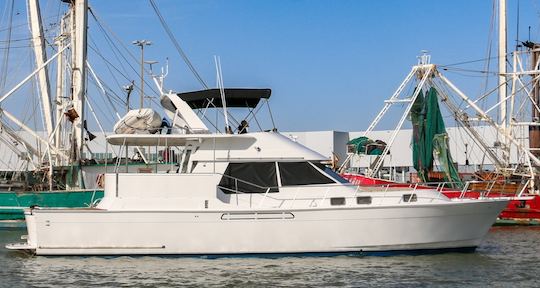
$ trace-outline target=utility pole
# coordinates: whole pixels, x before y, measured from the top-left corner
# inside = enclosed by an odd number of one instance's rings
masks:
[[[144,46],[148,45],[148,46],[152,44],[150,41],[146,40],[136,40],[131,43],[133,44],[140,47],[141,49],[141,59],[140,78],[141,82],[140,95],[140,109],[142,109],[144,105],[144,54]]]

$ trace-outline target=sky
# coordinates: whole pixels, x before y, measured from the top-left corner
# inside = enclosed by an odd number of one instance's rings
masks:
[[[241,0],[155,0],[165,19],[187,55],[209,86],[216,87],[214,55],[221,57],[224,83],[226,87],[272,88],[271,106],[277,126],[282,131],[307,131],[322,130],[359,131],[366,128],[416,62],[421,50],[429,50],[434,64],[445,65],[485,59],[491,46],[493,56],[497,47],[488,43],[497,37],[492,22],[494,2],[490,0],[455,0],[451,1],[403,0],[357,1],[303,0],[251,1]],[[169,57],[169,73],[165,81],[165,88],[176,91],[189,91],[202,89],[201,85],[189,71],[167,36],[147,0],[116,1],[102,0],[91,0],[90,5],[93,11],[136,56],[139,52],[131,41],[143,39],[152,41],[152,45],[145,49],[145,59],[159,61],[158,68]],[[540,0],[508,0],[508,28],[509,48],[513,48],[518,25],[520,41],[529,39],[529,25],[531,40],[540,41]],[[469,94],[476,95],[483,91],[483,78],[476,75],[465,75],[448,71],[447,75]],[[56,12],[61,4],[49,0],[41,7],[48,12]],[[462,66],[469,69],[481,69],[485,64],[485,60]],[[396,118],[390,118],[380,128],[392,128]],[[94,46],[103,47],[107,45],[96,36]],[[90,35],[100,32],[99,28],[90,26]],[[496,62],[491,62],[492,69],[496,68]],[[519,4],[519,26],[517,20]]]

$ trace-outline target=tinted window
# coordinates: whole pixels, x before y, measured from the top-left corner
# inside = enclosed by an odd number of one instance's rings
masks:
[[[371,204],[372,202],[372,197],[370,196],[360,196],[358,197],[357,198],[357,204]]]
[[[323,171],[328,175],[336,180],[337,182],[342,183],[348,183],[350,182],[339,175],[339,174],[334,171],[330,168],[323,164],[317,163],[312,163],[316,166]]]
[[[230,163],[227,168],[218,186],[228,189],[221,189],[226,193],[235,193],[236,190],[245,193],[265,193],[268,187],[271,187],[270,192],[278,192],[277,183],[276,170],[274,162],[257,162],[253,163]]]
[[[341,197],[337,197],[339,198],[332,198],[330,199],[331,205],[345,205],[345,198]]]
[[[402,198],[404,202],[416,202],[417,200],[417,195],[415,194],[403,194],[403,198]]]
[[[283,186],[298,185],[321,184],[326,184],[335,183],[335,182],[323,174],[314,167],[308,162],[280,162],[279,165],[281,182]]]

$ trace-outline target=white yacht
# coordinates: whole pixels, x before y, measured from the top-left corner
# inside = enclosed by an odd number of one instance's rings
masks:
[[[508,199],[450,199],[435,189],[393,188],[367,189],[350,184],[321,163],[327,158],[270,129],[266,131],[237,134],[227,125],[227,133],[210,133],[201,116],[194,111],[214,107],[228,115],[227,108],[244,107],[249,109],[247,120],[253,126],[259,122],[252,115],[261,100],[268,100],[270,89],[213,89],[189,93],[164,95],[161,101],[173,124],[171,134],[119,134],[108,137],[108,144],[126,147],[145,147],[159,151],[168,162],[176,162],[167,169],[149,167],[136,173],[119,173],[113,168],[105,176],[105,196],[95,207],[80,209],[42,209],[38,207],[25,210],[28,233],[25,243],[11,244],[6,248],[29,251],[38,255],[123,255],[146,254],[207,255],[317,253],[355,253],[389,251],[475,248],[479,245],[500,212],[508,204]]]

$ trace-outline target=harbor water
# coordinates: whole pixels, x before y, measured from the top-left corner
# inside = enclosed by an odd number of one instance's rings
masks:
[[[223,258],[212,259],[175,257],[34,257],[8,251],[4,247],[6,243],[17,242],[26,230],[13,228],[0,230],[0,287],[215,287],[540,287],[540,227],[493,227],[482,244],[475,253],[451,253],[431,255],[400,255],[387,257],[373,256],[299,257],[263,258],[251,257]]]

